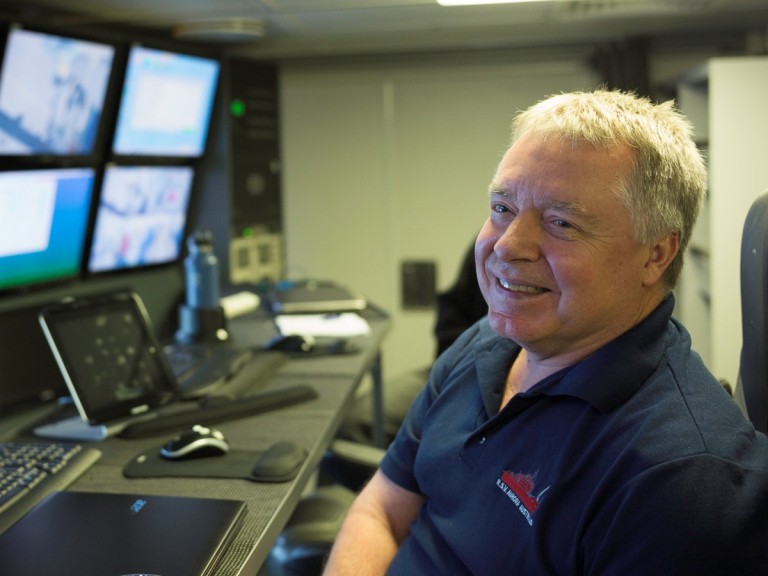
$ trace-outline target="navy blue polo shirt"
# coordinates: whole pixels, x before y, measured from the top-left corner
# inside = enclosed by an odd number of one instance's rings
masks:
[[[673,317],[674,299],[670,296],[644,321],[580,363],[555,374],[512,398],[502,411],[498,411],[508,368],[520,349],[515,343],[497,335],[483,319],[462,335],[434,365],[428,384],[416,401],[382,463],[381,470],[398,485],[426,496],[426,501],[390,567],[389,574],[404,575],[640,575],[692,574],[729,575],[768,574],[768,439],[756,431],[690,347],[690,336]]]

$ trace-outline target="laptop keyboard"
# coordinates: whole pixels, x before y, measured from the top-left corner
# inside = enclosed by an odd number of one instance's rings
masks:
[[[97,449],[76,444],[53,441],[35,441],[33,442],[0,442],[0,533],[2,533],[43,499],[54,491],[63,490],[88,469],[100,458],[101,452]]]
[[[206,394],[221,386],[225,381],[235,374],[249,361],[253,354],[249,350],[223,344],[209,346],[203,345],[190,345],[174,343],[164,347],[164,352],[173,372],[176,377],[180,387],[185,394]]]
[[[217,392],[235,396],[257,390],[265,385],[269,380],[286,361],[288,357],[285,353],[265,351],[253,351],[224,344],[210,346],[173,343],[164,347],[165,354],[182,392],[185,397],[198,397]]]

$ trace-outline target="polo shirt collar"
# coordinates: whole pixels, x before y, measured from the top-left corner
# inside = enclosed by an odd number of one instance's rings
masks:
[[[541,395],[553,396],[564,395],[580,398],[602,413],[609,413],[632,396],[656,369],[667,345],[665,335],[675,304],[674,296],[669,294],[652,313],[637,325],[604,346],[580,363],[563,369],[543,380],[524,393],[518,394],[520,398]],[[478,344],[476,360],[480,383],[489,415],[497,411],[500,400],[498,382],[505,382],[509,366],[520,350],[520,346],[508,339],[497,337]],[[506,362],[498,362],[500,357],[508,358]],[[486,329],[492,331],[486,322]]]
[[[604,346],[587,358],[567,371],[559,382],[543,381],[540,393],[568,395],[580,398],[588,402],[602,413],[609,413],[630,398],[655,371],[661,360],[668,343],[664,336],[675,305],[674,297],[671,295],[662,301],[652,313],[637,325]]]

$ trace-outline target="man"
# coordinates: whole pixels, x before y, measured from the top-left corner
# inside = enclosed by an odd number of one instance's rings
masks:
[[[466,331],[439,360],[377,472],[352,506],[329,560],[325,574],[474,575],[747,575],[768,573],[768,439],[755,431],[691,348],[689,334],[671,315],[675,303],[671,291],[681,270],[683,254],[705,193],[706,173],[685,119],[668,103],[658,105],[626,93],[600,91],[553,96],[517,116],[512,144],[501,161],[490,187],[490,215],[478,235],[475,252],[478,281],[488,305],[488,316]]]

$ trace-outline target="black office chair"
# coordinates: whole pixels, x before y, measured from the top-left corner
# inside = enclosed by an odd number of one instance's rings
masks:
[[[753,202],[746,217],[742,236],[740,281],[741,285],[742,333],[743,338],[736,395],[737,402],[742,403],[747,415],[757,430],[767,432],[768,425],[768,189]]]
[[[375,471],[385,451],[373,446],[373,435],[362,421],[352,418],[345,430],[346,438],[338,438],[331,444],[323,460],[320,472],[321,484],[317,492],[303,498],[271,551],[262,576],[318,576],[321,572],[321,566],[332,545],[351,500]],[[448,290],[438,295],[436,333],[438,354],[444,350],[467,328],[487,313],[487,306],[475,278],[474,238],[465,252],[456,281]],[[385,405],[389,407],[384,424],[385,442],[390,441],[412,400],[428,379],[429,366],[402,374],[385,384]],[[357,408],[367,415],[371,408],[364,398]]]
[[[319,485],[316,490],[301,499],[294,512],[272,548],[259,576],[319,576],[346,514],[357,493],[376,469],[384,453],[383,449],[336,438],[328,449],[321,465]]]

